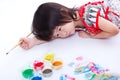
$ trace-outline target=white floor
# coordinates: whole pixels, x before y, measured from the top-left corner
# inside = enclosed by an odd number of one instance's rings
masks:
[[[54,53],[56,58],[58,58],[62,59],[64,63],[62,71],[55,72],[52,77],[43,79],[46,80],[59,80],[59,78],[54,76],[58,76],[61,74],[69,73],[69,75],[73,75],[72,74],[69,70],[65,69],[67,63],[73,62],[74,59],[79,56],[82,56],[85,60],[94,62],[101,65],[103,67],[110,69],[110,72],[120,75],[120,48],[120,34],[112,38],[108,39],[98,40],[100,39],[87,39],[79,38],[77,35],[77,34],[69,38],[63,40],[61,39],[55,40],[48,43],[36,46],[33,48],[27,51],[24,50],[19,47],[18,47],[11,52],[7,56],[6,53],[7,52],[19,41],[20,37],[26,36],[29,32],[30,33],[31,24],[34,12],[38,6],[39,5],[44,2],[50,2],[47,0],[0,0],[0,38],[0,80],[23,80],[22,76],[21,78],[21,73],[22,69],[29,65],[31,65],[33,61],[38,59],[42,59],[46,52],[50,53]],[[65,5],[69,7],[78,6],[88,1],[86,0],[74,0],[63,2],[65,1],[60,0],[49,0],[51,1],[53,2],[57,2]]]

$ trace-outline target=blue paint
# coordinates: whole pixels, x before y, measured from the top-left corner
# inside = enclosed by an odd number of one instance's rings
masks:
[[[118,80],[118,77],[114,76],[110,76],[109,80]]]
[[[66,79],[65,75],[61,75],[59,79],[60,80],[66,80]]]
[[[76,73],[74,74],[85,73],[92,71],[91,70],[89,67],[85,66],[77,68],[76,68],[74,72]]]
[[[36,76],[37,77],[34,77],[30,80],[42,80],[42,77]]]

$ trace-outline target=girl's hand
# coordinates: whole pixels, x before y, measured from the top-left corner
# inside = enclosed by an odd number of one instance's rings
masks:
[[[22,38],[19,40],[23,42],[20,43],[20,47],[21,47],[26,50],[27,50],[33,47],[34,45],[35,47],[35,43],[33,38]]]

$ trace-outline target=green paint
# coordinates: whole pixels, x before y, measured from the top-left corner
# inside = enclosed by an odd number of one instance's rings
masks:
[[[93,80],[93,79],[96,75],[97,74],[93,74],[89,80]]]
[[[31,78],[33,75],[33,69],[25,69],[22,73],[23,77],[26,78]]]

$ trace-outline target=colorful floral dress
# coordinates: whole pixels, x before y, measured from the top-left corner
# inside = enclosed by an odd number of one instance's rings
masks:
[[[97,34],[101,32],[100,28],[99,30],[98,19],[99,21],[98,17],[100,16],[112,22],[118,26],[119,28],[120,26],[120,0],[104,0],[104,1],[88,2],[88,3],[81,6],[78,10],[80,18],[85,27],[87,32],[93,34]]]

